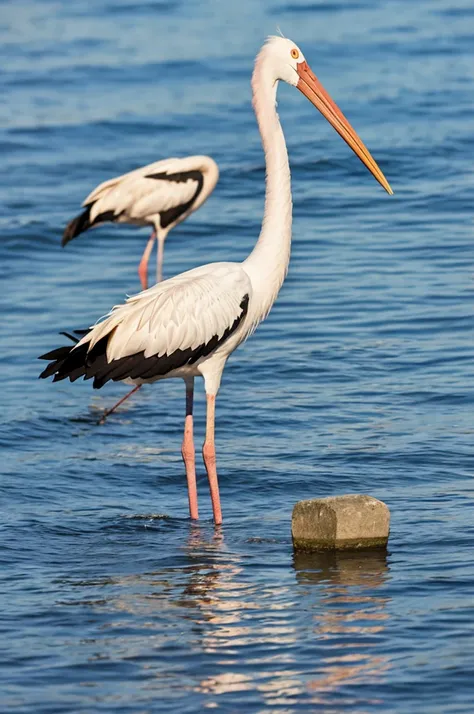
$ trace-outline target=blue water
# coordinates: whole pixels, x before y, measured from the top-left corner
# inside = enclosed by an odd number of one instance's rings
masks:
[[[118,0],[13,0],[0,2],[1,275],[1,458],[0,685],[3,712],[44,714],[71,712],[316,712],[469,713],[474,699],[474,427],[474,318],[474,57],[472,0],[392,0],[188,2]],[[280,87],[279,109],[289,148],[294,188],[294,241],[289,275],[270,317],[228,363],[217,405],[217,445],[225,526],[214,531],[203,467],[199,462],[200,523],[190,524],[180,449],[185,390],[179,380],[146,387],[103,426],[96,425],[101,411],[126,392],[119,383],[93,393],[90,383],[40,382],[37,356],[61,343],[57,331],[85,327],[139,288],[136,267],[149,232],[110,226],[88,233],[62,250],[59,237],[86,194],[102,180],[172,154],[210,153],[221,167],[221,179],[209,203],[169,237],[165,258],[166,276],[205,262],[244,259],[258,235],[263,206],[264,162],[250,102],[249,77],[261,41],[278,26],[301,46],[316,73],[360,133],[391,182],[396,196],[389,198],[306,100],[290,87]],[[290,535],[291,509],[298,499],[350,492],[368,493],[386,501],[393,515],[388,554],[293,556]],[[196,408],[196,441],[203,441],[204,400],[200,384]]]

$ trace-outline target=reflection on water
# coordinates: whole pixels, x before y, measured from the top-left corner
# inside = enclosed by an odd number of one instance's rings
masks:
[[[389,575],[385,552],[294,555],[294,576],[283,581],[274,571],[271,563],[260,562],[258,576],[251,565],[251,553],[233,553],[227,545],[223,531],[211,532],[191,525],[187,540],[176,547],[174,563],[143,574],[97,579],[90,583],[75,583],[82,589],[100,584],[105,597],[94,601],[80,600],[81,605],[102,614],[96,637],[81,640],[81,647],[94,650],[87,661],[120,660],[138,665],[147,675],[147,691],[165,688],[168,680],[181,678],[183,688],[202,698],[204,707],[216,708],[228,696],[239,692],[256,706],[279,707],[291,700],[327,706],[337,696],[339,702],[363,708],[374,701],[353,690],[381,680],[389,667],[388,657],[377,652],[388,620],[387,604],[389,599],[381,593]],[[191,662],[200,662],[193,677],[188,674]],[[264,554],[266,543],[251,545],[260,548]]]
[[[319,641],[325,641],[327,651],[321,660],[320,673],[308,682],[308,686],[315,694],[313,701],[323,704],[328,702],[327,693],[344,687],[373,682],[382,678],[389,668],[388,656],[374,654],[374,644],[384,633],[389,615],[386,610],[389,598],[376,592],[385,584],[388,574],[386,550],[375,550],[371,552],[352,552],[303,554],[294,554],[294,567],[306,606],[311,612],[312,632]]]
[[[225,547],[223,536],[218,534],[210,542],[203,539],[197,529],[188,542],[188,555],[196,564],[179,604],[199,610],[199,616],[195,621],[199,635],[198,643],[202,654],[217,656],[218,668],[195,684],[194,691],[206,696],[206,707],[216,707],[223,696],[237,692],[245,692],[254,698],[259,696],[259,702],[276,705],[288,697],[304,694],[304,686],[299,678],[294,656],[282,653],[281,646],[293,649],[297,642],[297,631],[290,623],[289,607],[293,604],[291,587],[267,583],[263,574],[259,583],[245,569],[242,555],[229,552]],[[209,563],[209,555],[217,556],[213,563]]]
[[[0,626],[2,712],[195,713],[211,708],[226,712],[367,712],[471,714],[474,649],[473,479],[472,296],[473,235],[472,96],[474,57],[472,0],[397,2],[291,0],[176,2],[161,0],[29,0],[1,2],[0,51],[4,55],[0,115],[2,157],[0,243],[3,288],[0,435],[1,549]],[[301,45],[394,184],[395,198],[385,197],[347,147],[295,92],[282,86],[279,106],[291,160],[295,235],[288,278],[268,320],[228,364],[219,399],[217,434],[225,530],[214,535],[203,459],[197,458],[203,522],[190,527],[181,455],[183,391],[178,379],[151,386],[102,427],[96,427],[97,411],[125,394],[125,386],[111,384],[96,397],[89,382],[48,384],[39,379],[36,357],[58,345],[57,331],[85,327],[137,289],[136,262],[147,232],[105,226],[60,251],[60,235],[86,193],[106,179],[171,154],[211,153],[222,170],[213,197],[171,236],[165,262],[168,276],[214,261],[243,260],[259,234],[263,207],[264,161],[250,100],[250,70],[261,41],[279,25]],[[371,493],[389,502],[394,516],[389,573],[383,554],[292,557],[289,529],[292,505],[298,500],[348,492]],[[196,384],[196,448],[202,443],[205,422],[203,384]]]

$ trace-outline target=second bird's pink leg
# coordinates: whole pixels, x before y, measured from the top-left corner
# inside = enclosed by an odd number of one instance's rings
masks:
[[[193,432],[193,405],[194,383],[194,377],[185,380],[186,388],[186,409],[184,433],[182,448],[182,455],[185,466],[187,482],[190,518],[194,520],[198,520],[198,505],[195,464],[195,452]]]
[[[98,424],[104,424],[107,417],[111,414],[122,404],[131,396],[137,391],[139,390],[142,385],[137,385],[124,396],[109,409],[105,410]]]
[[[214,520],[216,525],[222,524],[222,516],[217,473],[216,466],[215,437],[215,395],[206,394],[207,406],[206,429],[206,436],[203,448],[203,457],[207,472],[209,483]]]
[[[152,251],[154,242],[156,238],[156,233],[153,231],[148,241],[141,259],[138,269],[138,273],[141,283],[143,290],[147,289],[148,283],[148,263],[150,255]]]

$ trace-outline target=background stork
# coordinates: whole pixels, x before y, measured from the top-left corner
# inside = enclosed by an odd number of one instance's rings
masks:
[[[215,188],[219,175],[217,164],[209,156],[192,156],[183,158],[170,158],[153,163],[102,183],[89,194],[82,204],[85,210],[68,223],[63,235],[62,242],[63,246],[85,231],[108,222],[130,224],[140,226],[152,225],[153,229],[138,267],[138,271],[143,290],[148,287],[148,261],[156,239],[158,245],[157,254],[157,282],[162,281],[164,242],[169,232],[203,204]]]
[[[192,413],[194,376],[204,377],[207,405],[206,432],[203,454],[209,482],[215,524],[220,524],[222,520],[217,476],[214,431],[215,419],[215,401],[225,364],[229,356],[254,330],[270,311],[286,275],[290,257],[292,214],[290,172],[285,141],[276,110],[277,83],[282,80],[299,89],[320,111],[347,143],[388,193],[392,191],[385,177],[356,133],[312,72],[299,48],[288,39],[272,36],[262,48],[257,58],[252,80],[253,102],[265,154],[266,166],[266,186],[265,213],[261,232],[253,251],[243,263],[212,263],[183,273],[130,298],[123,304],[112,309],[108,316],[89,330],[76,345],[58,348],[41,357],[51,361],[40,377],[54,376],[54,381],[65,379],[94,378],[94,388],[100,388],[109,380],[125,380],[135,385],[175,377],[182,377],[186,384],[186,415],[182,451],[187,477],[190,514],[193,520],[198,517]]]

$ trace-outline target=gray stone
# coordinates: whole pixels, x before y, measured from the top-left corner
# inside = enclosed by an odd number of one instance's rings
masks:
[[[303,550],[354,549],[380,547],[385,547],[389,538],[390,513],[386,504],[368,495],[349,494],[347,495],[301,501],[294,506],[292,517],[292,537],[295,550]]]

